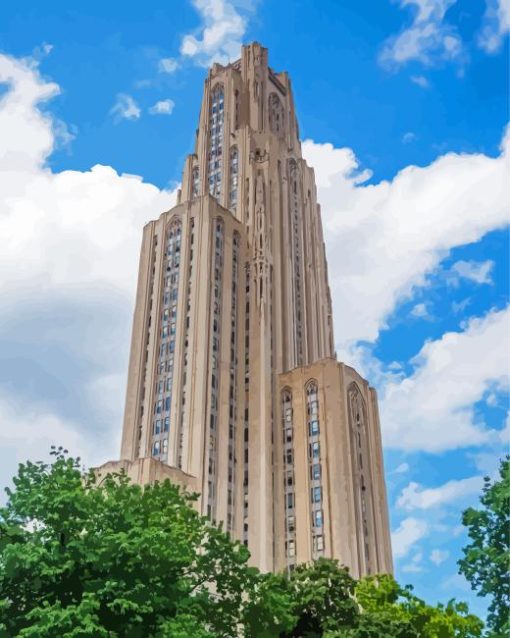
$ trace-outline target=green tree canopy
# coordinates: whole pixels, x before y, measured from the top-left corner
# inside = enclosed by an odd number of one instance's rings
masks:
[[[78,460],[57,451],[54,464],[32,463],[21,465],[6,507],[0,511],[0,635],[25,638],[56,637],[109,637],[122,636],[207,638],[230,637],[238,625],[246,626],[245,635],[275,635],[294,620],[286,610],[287,599],[279,597],[267,577],[260,577],[258,571],[247,566],[248,551],[198,514],[190,505],[195,497],[182,492],[168,481],[143,488],[130,482],[125,475],[108,476],[100,486],[91,472],[84,481]],[[277,607],[278,615],[266,612],[273,606]],[[249,625],[252,620],[259,634],[254,634]]]
[[[0,510],[0,638],[291,638],[478,638],[482,622],[467,613],[467,607],[453,601],[444,606],[430,607],[388,576],[355,580],[335,560],[321,559],[313,564],[298,566],[289,577],[283,574],[263,574],[248,565],[248,550],[196,512],[192,506],[195,497],[166,481],[143,488],[130,483],[124,474],[110,475],[99,485],[92,472],[84,476],[78,461],[57,450],[53,464],[22,463],[5,507]]]
[[[459,561],[460,571],[470,583],[473,589],[481,596],[490,597],[489,611],[487,621],[490,636],[495,638],[510,636],[510,460],[508,456],[500,462],[500,479],[492,481],[486,476],[478,510],[470,507],[463,513],[463,523],[467,528],[470,542],[463,550],[464,557]]]

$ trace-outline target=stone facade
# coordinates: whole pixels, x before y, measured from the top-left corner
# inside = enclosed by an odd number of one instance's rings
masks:
[[[354,575],[392,571],[392,563],[376,394],[356,372],[335,360],[330,296],[320,211],[313,172],[302,157],[290,81],[286,73],[274,73],[267,64],[267,50],[256,43],[243,47],[241,60],[227,66],[215,64],[206,78],[194,153],[186,159],[178,205],[144,227],[132,338],[120,464],[124,464],[131,477],[141,483],[168,477],[201,493],[197,507],[249,547],[253,563],[263,570],[292,569],[295,564],[322,556],[334,557],[350,567]],[[118,466],[107,463],[100,471]]]

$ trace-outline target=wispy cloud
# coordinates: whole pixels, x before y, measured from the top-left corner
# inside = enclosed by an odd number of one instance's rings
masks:
[[[405,557],[416,543],[428,534],[429,530],[429,526],[425,521],[411,517],[403,520],[397,529],[391,533],[393,554],[396,559]]]
[[[164,99],[166,100],[161,100],[156,102],[149,110],[149,114],[171,115],[173,111],[175,104],[173,100],[169,99]]]
[[[421,75],[414,75],[410,77],[410,81],[424,89],[430,88],[430,83],[428,79],[425,76]]]
[[[430,561],[437,566],[441,565],[445,561],[447,560],[451,553],[447,550],[433,549],[430,554]]]
[[[408,131],[403,135],[402,140],[403,144],[408,144],[416,140],[417,136],[414,132]]]
[[[159,60],[158,66],[158,70],[163,73],[172,74],[177,70],[179,66],[178,62],[175,58],[171,58],[167,57],[168,58],[163,58]]]
[[[380,53],[379,60],[382,65],[390,67],[399,67],[411,61],[418,61],[426,65],[431,65],[440,60],[450,60],[458,58],[462,53],[462,43],[454,27],[445,22],[444,18],[447,11],[457,0],[399,0],[400,8],[412,7],[414,14],[411,24],[402,30],[398,35],[392,36],[386,41]]]
[[[110,113],[117,122],[123,119],[130,120],[136,120],[140,118],[141,114],[141,110],[132,96],[123,93],[117,94],[117,100],[113,107],[111,108]]]
[[[487,7],[478,39],[478,45],[488,53],[495,53],[500,49],[504,38],[510,31],[510,0],[486,0]]]
[[[491,260],[480,262],[472,260],[468,261],[460,260],[453,264],[447,277],[450,284],[454,285],[458,285],[460,279],[466,279],[477,284],[492,284],[491,272],[492,272],[495,263]]]
[[[420,484],[413,482],[403,489],[401,494],[397,501],[397,506],[409,511],[419,509],[424,510],[449,504],[458,502],[459,499],[478,494],[483,486],[483,476],[475,476],[469,478],[458,480],[452,480],[438,487],[432,488],[423,488]]]

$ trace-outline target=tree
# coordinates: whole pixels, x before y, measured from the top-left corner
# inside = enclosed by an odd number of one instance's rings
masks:
[[[303,565],[297,567],[289,578],[289,586],[297,622],[290,632],[282,634],[283,638],[457,638],[480,638],[483,624],[476,616],[469,614],[466,603],[451,601],[446,605],[430,606],[413,594],[410,586],[403,588],[389,575],[366,577],[356,582],[335,560],[321,559],[309,566]]]
[[[310,565],[300,565],[290,574],[263,574],[247,564],[249,554],[246,548],[196,512],[192,506],[195,497],[166,481],[142,488],[131,483],[123,473],[110,475],[99,485],[93,473],[84,474],[77,459],[70,458],[61,450],[54,450],[55,462],[21,464],[5,508],[0,510],[0,638],[196,638],[476,638],[481,635],[481,621],[468,614],[466,605],[452,601],[445,606],[432,607],[415,597],[409,588],[401,588],[389,575],[355,580],[335,560],[321,559]]]
[[[467,527],[470,542],[463,550],[464,557],[458,562],[460,573],[464,575],[479,596],[488,596],[491,600],[488,610],[487,624],[490,636],[496,638],[510,635],[510,623],[509,619],[510,607],[510,459],[508,455],[500,464],[499,479],[492,481],[486,476],[480,501],[481,505],[480,509],[470,508],[464,512],[462,522]]]
[[[130,637],[215,638],[232,636],[237,627],[244,627],[246,636],[276,635],[295,620],[287,609],[289,601],[275,591],[269,577],[262,577],[256,569],[247,566],[248,551],[198,514],[190,505],[195,498],[167,481],[143,488],[133,484],[122,474],[108,476],[100,486],[91,472],[84,479],[78,459],[69,458],[60,450],[56,450],[54,464],[28,463],[21,465],[7,504],[0,512],[0,635],[7,637]],[[252,633],[251,623],[256,623],[258,634]]]

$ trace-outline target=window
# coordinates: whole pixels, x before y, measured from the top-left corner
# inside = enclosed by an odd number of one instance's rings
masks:
[[[153,449],[152,454],[155,456],[160,454],[160,445],[161,445],[160,441],[155,441],[153,445]]]
[[[155,422],[154,427],[154,434],[159,434],[161,431],[161,423],[162,423],[161,419],[157,419]]]
[[[313,538],[313,548],[314,552],[322,552],[324,549],[324,539],[323,535],[319,534],[321,535],[314,535]]]
[[[320,449],[319,442],[314,441],[316,442],[312,442],[309,446],[309,453],[310,457],[314,459],[318,459],[320,455]]]
[[[321,476],[321,468],[320,464],[317,463],[312,465],[310,475],[311,473],[311,479],[314,480],[320,480]]]
[[[208,165],[208,170],[209,192],[213,197],[218,198],[221,194],[222,168],[223,131],[224,113],[224,92],[222,84],[217,84],[212,91],[210,104],[209,121],[209,129],[210,137],[209,142]]]
[[[164,432],[168,432],[169,430],[170,419],[169,417],[165,417],[164,420]]]
[[[322,528],[323,524],[323,519],[322,512],[321,510],[317,510],[312,513],[312,518],[313,526],[318,528]]]
[[[286,505],[287,509],[292,509],[294,506],[294,494],[292,493],[290,493],[286,495]]]
[[[281,137],[284,131],[284,113],[282,104],[277,94],[272,92],[269,97],[269,118],[270,130],[274,133]]]
[[[238,188],[239,166],[239,162],[238,151],[237,146],[232,146],[230,153],[230,166],[229,189],[229,205],[230,209],[235,210],[237,204]]]
[[[314,436],[319,434],[319,423],[317,419],[314,419],[310,421],[309,428],[310,432],[310,436]]]
[[[313,503],[320,503],[321,501],[321,488],[320,486],[316,486],[311,489],[311,499]]]
[[[199,193],[200,186],[199,173],[199,167],[195,166],[192,171],[192,198],[198,197]]]

